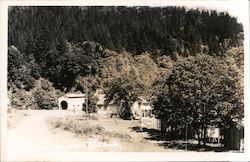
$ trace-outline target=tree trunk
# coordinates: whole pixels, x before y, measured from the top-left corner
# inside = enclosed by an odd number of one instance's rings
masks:
[[[166,121],[163,117],[160,122],[161,126],[161,131],[165,133],[166,132],[167,124],[166,126]]]
[[[203,139],[203,146],[206,146],[206,142],[207,132],[207,128],[205,126],[203,132],[204,132]]]
[[[197,132],[198,138],[198,146],[202,145],[201,144],[200,132],[198,128]]]

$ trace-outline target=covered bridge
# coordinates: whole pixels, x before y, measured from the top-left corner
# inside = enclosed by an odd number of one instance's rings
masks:
[[[69,93],[59,98],[59,110],[64,110],[81,111],[83,108],[83,104],[85,104],[86,98],[85,94],[79,94]]]

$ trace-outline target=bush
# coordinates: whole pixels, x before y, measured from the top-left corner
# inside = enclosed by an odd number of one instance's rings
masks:
[[[40,79],[37,84],[38,86],[34,92],[33,93],[34,99],[35,97],[36,104],[38,105],[39,109],[53,109],[57,108],[57,99],[61,94],[61,92],[60,91],[55,89],[52,84],[48,80],[44,79]]]
[[[12,89],[12,93],[10,92],[8,93],[11,93],[11,108],[20,109],[18,110],[27,109],[35,109],[37,108],[35,99],[33,95],[31,95],[33,94],[24,90],[19,89],[15,87],[15,88]]]
[[[27,91],[31,90],[34,86],[36,81],[32,76],[28,75],[27,75],[24,80],[24,87],[23,88]]]
[[[39,88],[34,92],[34,96],[37,104],[40,109],[52,109],[57,106],[55,97],[51,95],[48,91],[46,91],[40,88]]]

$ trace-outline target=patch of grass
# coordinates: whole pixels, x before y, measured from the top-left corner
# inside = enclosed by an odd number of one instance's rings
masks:
[[[132,137],[127,134],[123,133],[119,133],[111,131],[107,131],[104,127],[99,125],[100,124],[93,124],[92,125],[91,120],[85,121],[87,120],[80,120],[73,118],[68,117],[66,118],[60,118],[55,120],[51,122],[54,128],[58,128],[62,129],[66,131],[69,131],[76,134],[81,135],[95,136],[99,136],[103,139],[104,138],[111,138],[128,139],[126,140],[131,139],[131,138]]]
[[[56,128],[60,128],[64,130],[65,130],[78,134],[82,135],[89,134],[101,135],[104,131],[104,128],[98,125],[92,125],[83,121],[76,120],[70,119],[59,118],[59,119],[53,122],[52,123],[55,129]]]
[[[85,113],[81,115],[80,118],[84,119],[97,120],[98,120],[98,116],[97,118],[96,114],[87,114]]]
[[[116,138],[127,139],[131,139],[131,136],[127,134],[123,134],[111,131],[107,132],[106,131],[106,135],[112,138]]]

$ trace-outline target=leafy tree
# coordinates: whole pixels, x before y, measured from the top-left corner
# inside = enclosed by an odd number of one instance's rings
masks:
[[[237,116],[238,104],[238,96],[236,95],[239,91],[239,80],[238,76],[239,72],[238,68],[233,63],[230,59],[222,60],[218,58],[202,54],[198,54],[197,56],[190,56],[186,58],[180,57],[174,66],[173,72],[165,84],[165,91],[160,95],[158,97],[155,103],[155,107],[157,108],[157,114],[159,118],[164,118],[168,125],[176,129],[182,129],[186,123],[190,124],[193,129],[198,133],[201,128],[204,133],[203,141],[205,145],[206,130],[208,126],[214,125],[218,125],[218,122],[226,124],[227,122],[225,116],[228,118],[233,118]],[[221,110],[222,107],[224,108],[223,114]],[[228,106],[221,106],[226,104]]]
[[[35,99],[35,103],[36,103],[38,108],[41,109],[53,109],[57,108],[58,97],[62,95],[62,93],[54,88],[52,84],[52,83],[47,80],[43,79],[41,79],[36,83],[40,86],[37,86],[35,90],[32,93]]]
[[[13,84],[17,86],[18,88],[27,90],[27,91],[33,88],[35,83],[35,79],[32,77],[31,72],[31,66],[29,63],[25,62],[25,59],[22,53],[14,46],[10,46],[8,49],[9,54],[8,57],[8,87],[11,88]]]
[[[18,75],[19,71],[20,68],[23,63],[23,56],[20,52],[15,46],[12,46],[8,48],[8,83],[9,85],[15,81],[16,80],[21,79],[21,76]]]
[[[76,79],[76,84],[75,89],[72,89],[72,91],[80,90],[83,94],[84,92],[88,98],[88,112],[96,112],[96,105],[98,98],[97,99],[94,95],[97,89],[100,85],[99,78],[96,76],[88,76],[84,77],[80,76],[77,78]],[[86,104],[85,106],[87,106]]]
[[[129,75],[124,75],[114,79],[110,86],[106,91],[105,93],[107,98],[106,101],[106,103],[113,101],[119,105],[122,104],[122,109],[120,113],[121,117],[124,118],[130,118],[130,107],[131,107],[133,102],[136,101],[137,98],[143,94],[139,93],[141,92],[141,89],[139,89],[143,86],[139,84],[134,80],[132,79],[136,79],[133,76]]]
[[[29,92],[24,90],[18,89],[20,88],[15,87],[15,85],[8,91],[12,92],[10,94],[11,104],[11,108],[22,110],[29,109],[34,109],[38,108],[36,106],[36,102],[34,96]]]
[[[106,66],[113,66],[111,67],[102,68],[103,73],[107,74],[112,77],[107,80],[106,84],[106,92],[107,98],[106,102],[116,101],[119,105],[122,104],[122,117],[128,118],[130,114],[130,108],[133,102],[137,100],[137,98],[142,96],[145,97],[149,97],[152,93],[151,87],[157,77],[159,72],[156,63],[148,56],[150,55],[146,53],[132,57],[126,53],[121,54],[123,55],[118,55],[113,57],[113,62],[108,64],[104,62]],[[108,62],[112,61],[109,58]]]
[[[163,89],[165,81],[169,78],[172,73],[174,65],[174,63],[170,57],[171,56],[162,55],[164,56],[161,56],[157,57],[156,61],[155,61],[158,67],[159,74],[158,75],[153,84],[154,88],[154,96],[157,96],[157,94],[161,93],[161,92],[164,88]]]

